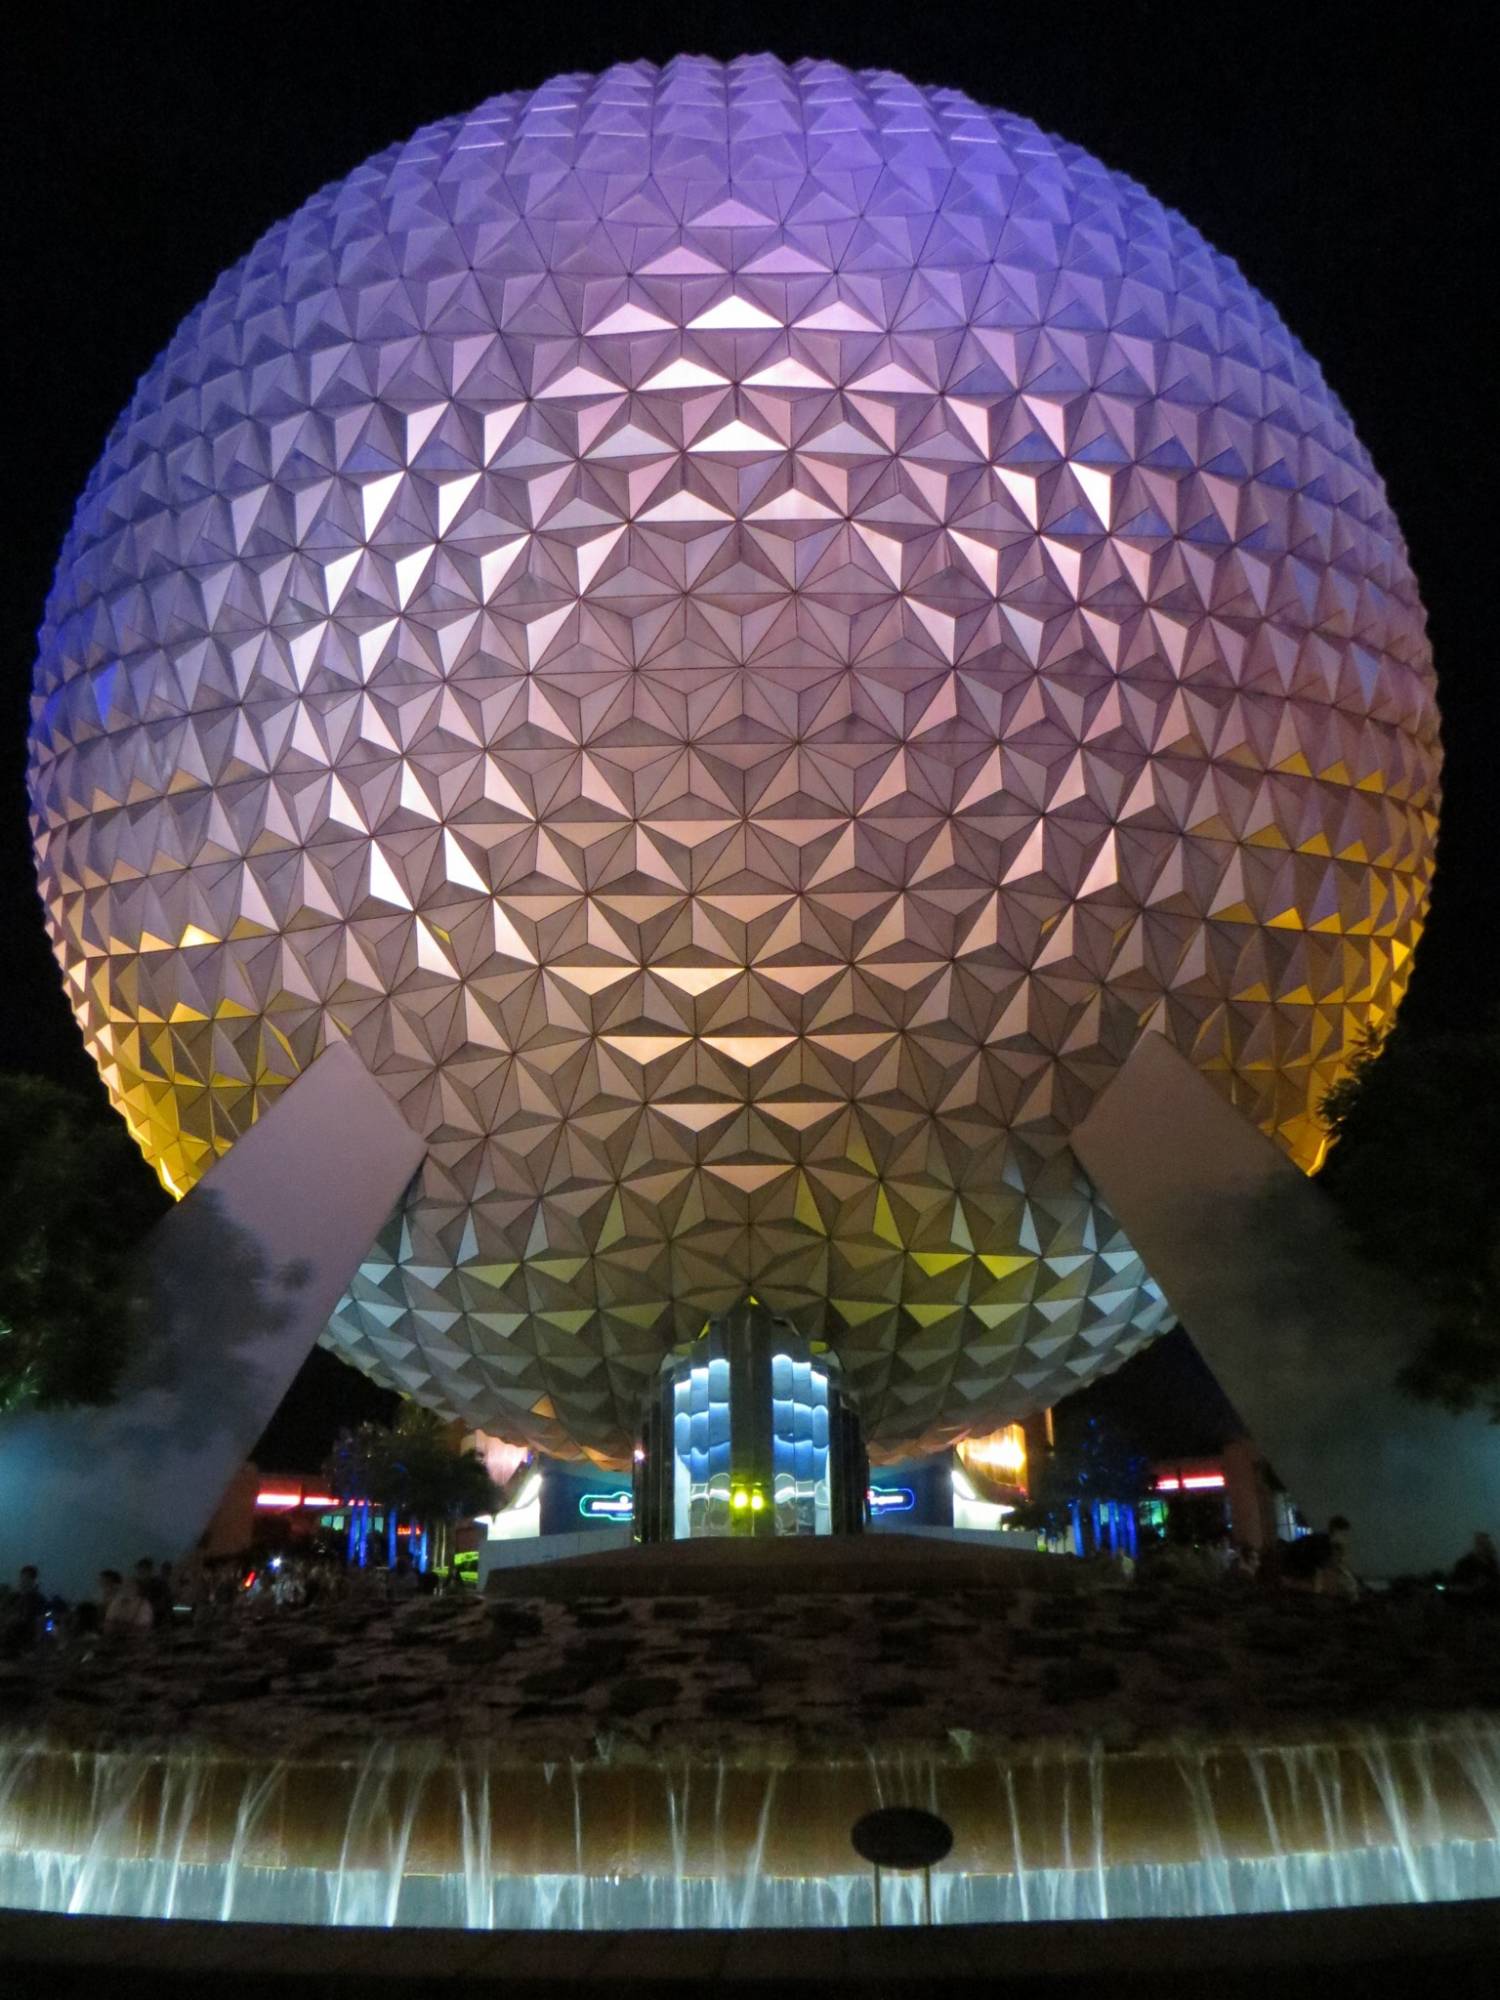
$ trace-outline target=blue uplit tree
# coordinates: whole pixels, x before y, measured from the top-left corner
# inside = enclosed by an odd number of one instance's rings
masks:
[[[1124,1546],[1133,1553],[1136,1506],[1150,1489],[1150,1463],[1124,1430],[1094,1414],[1071,1418],[1064,1403],[1056,1414],[1056,1444],[1033,1463],[1032,1486],[1027,1500],[1007,1519],[1007,1527],[1039,1531],[1053,1540],[1069,1540],[1079,1555]]]
[[[500,1495],[479,1452],[455,1448],[452,1424],[422,1406],[407,1403],[391,1428],[368,1422],[340,1434],[323,1472],[333,1492],[350,1504],[349,1560],[362,1566],[367,1562],[373,1513],[378,1509],[384,1518],[387,1567],[395,1568],[403,1527],[417,1568],[446,1568],[454,1523],[494,1511]]]

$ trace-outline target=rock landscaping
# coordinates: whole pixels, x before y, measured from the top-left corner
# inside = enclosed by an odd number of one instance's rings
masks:
[[[134,1639],[76,1642],[0,1665],[0,1728],[84,1745],[144,1739],[214,1743],[294,1756],[390,1736],[474,1745],[489,1740],[540,1756],[590,1756],[606,1741],[714,1752],[783,1738],[792,1751],[840,1750],[888,1736],[912,1743],[1097,1736],[1116,1749],[1153,1737],[1301,1728],[1308,1722],[1405,1721],[1500,1707],[1500,1619],[1427,1597],[1354,1603],[1175,1583],[1123,1585],[1079,1565],[1050,1563],[1000,1588],[962,1587],[936,1577],[930,1594],[778,1589],[770,1571],[760,1587],[718,1596],[560,1594],[550,1578],[547,1597],[437,1598],[396,1606],[345,1605],[245,1614]]]

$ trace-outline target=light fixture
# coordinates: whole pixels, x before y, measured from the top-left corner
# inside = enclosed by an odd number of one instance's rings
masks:
[[[989,1435],[962,1441],[957,1448],[960,1457],[969,1467],[1001,1475],[1005,1483],[1017,1483],[1024,1478],[1027,1464],[1027,1450],[1024,1429],[1018,1424],[1010,1424]]]

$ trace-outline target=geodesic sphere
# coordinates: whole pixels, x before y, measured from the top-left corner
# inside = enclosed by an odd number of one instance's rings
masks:
[[[1159,1029],[1303,1164],[1317,1152],[1316,1108],[1363,1028],[1393,1010],[1420,923],[1431,865],[1438,752],[1424,618],[1382,486],[1317,369],[1235,268],[1131,182],[1021,120],[892,76],[760,58],[564,78],[428,128],[319,194],[226,274],[141,383],[78,507],[40,639],[31,768],[40,884],[71,1001],[114,1099],[169,1186],[182,1191],[332,1037],[347,1037],[431,1145],[422,1177],[332,1321],[328,1340],[372,1374],[512,1439],[618,1457],[663,1349],[749,1290],[834,1343],[877,1449],[943,1442],[1054,1400],[1147,1339],[1166,1307],[1070,1156],[1067,1136],[1145,1028]]]

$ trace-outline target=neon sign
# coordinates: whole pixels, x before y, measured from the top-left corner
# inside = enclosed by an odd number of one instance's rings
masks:
[[[903,1487],[871,1487],[866,1491],[871,1514],[876,1517],[909,1511],[915,1507],[915,1496],[913,1490]]]
[[[583,1495],[578,1502],[580,1514],[586,1519],[628,1520],[633,1518],[633,1496],[627,1489],[609,1493],[592,1493]]]
[[[335,1496],[301,1488],[285,1489],[268,1487],[259,1489],[255,1502],[256,1508],[266,1510],[293,1509],[299,1507],[324,1509],[338,1506],[340,1502]]]

